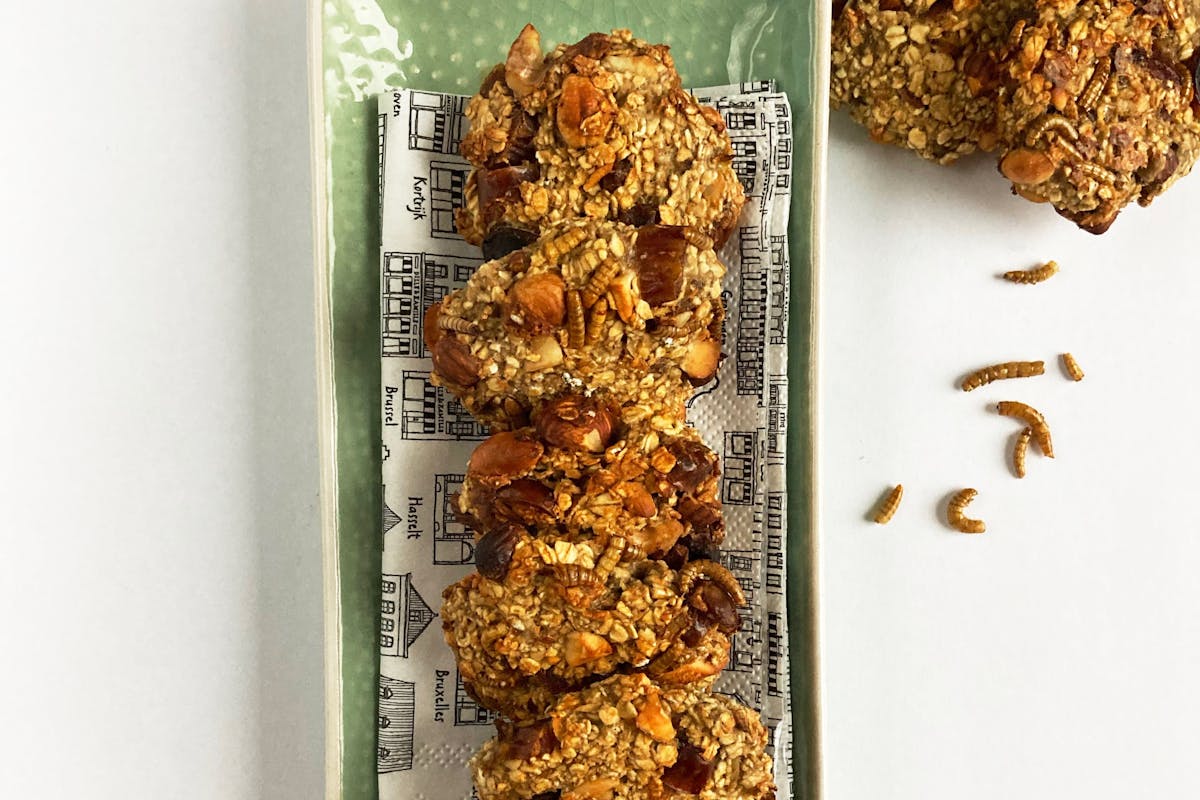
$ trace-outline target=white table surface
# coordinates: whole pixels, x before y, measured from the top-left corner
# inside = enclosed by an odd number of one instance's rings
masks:
[[[0,64],[8,82],[0,144],[0,333],[8,381],[1,395],[0,626],[3,630],[0,798],[316,798],[322,796],[321,631],[304,5],[280,0],[138,3],[6,3],[0,10]],[[1200,793],[1195,757],[1199,745],[1197,586],[1195,362],[1200,355],[1193,309],[1200,295],[1194,240],[1200,180],[1183,183],[1146,212],[1133,210],[1101,239],[1077,233],[1049,212],[1010,197],[986,160],[948,171],[872,144],[838,114],[832,129],[827,249],[822,291],[825,766],[829,798],[1191,797]],[[985,407],[1008,396],[1041,406],[1054,426],[1057,460],[1033,457],[1024,482],[1007,473],[1005,448],[1015,427]],[[1047,377],[963,394],[953,386],[965,369],[999,359],[1046,358]],[[982,492],[971,510],[989,522],[984,537],[954,535],[939,522],[938,503],[965,484]],[[1056,257],[1063,273],[1042,287],[1008,287],[994,273]],[[907,485],[905,504],[887,529],[863,521],[880,492],[893,480]],[[1069,348],[1089,374],[1081,385],[1064,381],[1051,359]]]

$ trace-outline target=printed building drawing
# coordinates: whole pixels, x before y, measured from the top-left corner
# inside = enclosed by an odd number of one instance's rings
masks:
[[[389,507],[384,500],[382,517],[383,531],[385,535],[394,527],[402,521],[400,516]]]
[[[737,379],[737,394],[744,396],[755,396],[761,398],[764,382],[764,366],[768,297],[768,277],[762,261],[757,230],[752,227],[740,227],[739,232],[739,244],[742,266],[739,276],[739,300],[737,310],[736,351]]]
[[[429,372],[407,371],[403,372],[401,400],[401,436],[405,439],[442,439],[446,440],[481,439],[486,438],[486,429],[471,416],[454,397],[440,387],[436,387],[429,381]]]
[[[456,679],[454,709],[454,726],[473,726],[490,724],[496,717],[495,713],[479,705],[467,692],[460,673],[456,670]]]
[[[431,161],[429,182],[430,190],[430,233],[433,238],[459,239],[454,217],[454,209],[464,205],[464,189],[471,167],[466,161]]]
[[[782,491],[773,491],[766,494],[766,568],[765,579],[767,594],[784,595],[786,522],[787,507],[786,502],[786,493]]]
[[[411,91],[410,96],[408,149],[457,155],[466,123],[465,108],[468,98],[462,96],[446,95],[417,91]]]
[[[751,672],[761,664],[761,621],[757,619],[757,604],[755,598],[760,586],[761,553],[755,550],[742,549],[736,550],[721,550],[717,560],[736,577],[746,597],[747,605],[740,610],[741,628],[731,639],[729,670],[740,672]]]
[[[790,265],[787,250],[787,241],[785,236],[772,234],[769,239],[770,259],[769,281],[770,285],[768,317],[769,321],[769,340],[771,345],[786,346],[788,330],[788,297],[789,287],[788,280]]]
[[[782,614],[777,612],[767,612],[767,690],[769,695],[782,698],[786,689],[785,682],[786,661],[787,649]]]
[[[776,132],[774,152],[775,188],[785,192],[790,189],[790,180],[792,157],[792,149],[791,126],[787,108],[781,103],[776,103],[774,107],[776,118],[772,123]]]
[[[752,138],[733,138],[731,141],[733,153],[732,166],[747,195],[755,194],[754,189],[757,181],[759,164],[758,153],[758,142]]]
[[[771,375],[767,387],[768,394],[767,411],[767,464],[772,465],[785,465],[786,451],[788,384],[786,375]]]
[[[383,773],[411,770],[413,766],[413,754],[415,719],[415,683],[381,676],[379,685],[377,771]]]
[[[412,572],[401,575],[383,574],[382,581],[380,648],[383,655],[407,658],[411,646],[436,616],[412,584]]]
[[[722,472],[721,485],[722,502],[731,505],[749,505],[753,503],[756,494],[758,481],[758,451],[759,431],[726,431],[724,437],[724,446],[721,460]]]
[[[436,474],[434,490],[433,551],[433,563],[440,565],[453,565],[473,563],[475,549],[473,532],[457,519],[454,507],[454,499],[465,478],[464,474]]]
[[[430,373],[425,371],[403,370],[400,393],[399,425],[402,440],[484,440],[488,434],[486,427],[474,419],[452,395],[442,388],[434,386],[429,379]]]
[[[405,356],[420,357],[425,353],[422,336],[422,324],[425,310],[451,291],[464,285],[479,264],[479,259],[418,252],[394,252],[384,252],[381,279],[381,355],[385,357]]]

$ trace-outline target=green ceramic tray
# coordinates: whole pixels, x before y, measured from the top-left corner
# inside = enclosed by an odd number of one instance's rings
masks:
[[[381,534],[378,326],[378,152],[376,94],[402,85],[470,94],[489,66],[503,59],[509,43],[525,22],[534,21],[546,42],[573,41],[594,30],[629,27],[641,38],[669,43],[685,85],[710,85],[774,77],[790,95],[794,113],[795,158],[790,233],[793,274],[790,322],[790,475],[789,610],[794,698],[796,797],[820,796],[815,419],[816,351],[815,299],[824,161],[828,4],[814,0],[676,0],[509,0],[485,3],[442,0],[310,0],[310,64],[316,254],[318,365],[322,440],[326,639],[326,686],[327,798],[374,800],[377,796],[375,737],[378,661],[377,637]]]

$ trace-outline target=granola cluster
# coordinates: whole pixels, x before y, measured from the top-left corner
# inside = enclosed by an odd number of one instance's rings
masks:
[[[620,410],[603,396],[566,393],[540,406],[532,427],[494,434],[473,453],[458,500],[459,517],[478,533],[518,525],[542,536],[566,537],[602,548],[614,537],[621,536],[630,552],[684,562],[690,553],[708,553],[725,538],[718,492],[719,466],[716,454],[702,442],[694,429],[673,418],[646,418],[636,405]]]
[[[775,797],[770,758],[764,752],[768,736],[757,714],[729,698],[711,693],[705,684],[674,688],[661,687],[643,675],[619,675],[561,697],[544,719],[527,725],[502,725],[498,736],[486,744],[471,762],[480,800],[769,800]]]
[[[466,109],[471,128],[462,145],[462,153],[474,166],[465,189],[465,204],[457,216],[459,230],[468,241],[482,245],[489,259],[532,240],[553,224],[578,217],[616,220],[635,226],[653,223],[691,227],[722,244],[734,228],[745,197],[732,167],[732,148],[722,119],[715,109],[701,105],[682,87],[668,48],[635,39],[628,30],[597,33],[543,55],[539,34],[530,24],[520,33],[505,62],[494,69]]]
[[[457,223],[489,260],[459,289],[426,310],[423,334],[434,364],[432,379],[493,430],[471,456],[454,510],[475,535],[476,571],[444,590],[441,620],[465,688],[482,705],[499,713],[498,734],[472,761],[480,800],[774,799],[766,732],[754,711],[711,692],[714,677],[725,667],[746,600],[735,577],[712,557],[724,536],[717,456],[686,423],[686,404],[696,388],[714,378],[721,359],[723,266],[714,253],[735,225],[745,198],[731,166],[731,147],[719,115],[683,91],[666,47],[639,42],[627,31],[592,35],[543,57],[537,32],[529,25],[468,107],[471,128],[462,152],[474,165]]]
[[[444,593],[443,625],[446,641],[454,651],[462,678],[481,703],[519,721],[544,715],[559,694],[621,670],[639,669],[665,685],[688,683],[715,675],[728,663],[729,636],[738,628],[737,606],[744,600],[738,587],[720,580],[729,574],[714,562],[693,561],[678,572],[662,561],[626,556],[623,538],[615,536],[604,549],[564,539],[534,538],[514,527],[491,530],[477,545],[479,571],[450,586]]]
[[[1130,201],[1145,205],[1193,167],[1200,150],[1200,105],[1195,88],[1200,57],[1200,0],[866,0],[852,0],[835,7],[831,92],[834,106],[845,105],[878,141],[904,146],[931,160],[946,164],[977,150],[997,153],[1001,173],[1012,182],[1014,192],[1034,202],[1046,202],[1085,230],[1102,234]]]
[[[481,266],[466,285],[426,311],[424,338],[434,360],[434,381],[451,389],[472,414],[499,429],[523,426],[540,401],[586,387],[618,400],[654,410],[655,415],[682,420],[694,387],[713,379],[719,364],[723,308],[720,292],[725,269],[712,250],[712,241],[686,228],[654,224],[637,228],[612,221],[584,219],[559,224],[530,245]]]

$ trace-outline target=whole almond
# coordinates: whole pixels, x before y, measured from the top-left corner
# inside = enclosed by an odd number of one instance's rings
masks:
[[[465,387],[474,386],[480,379],[481,362],[471,352],[469,346],[453,335],[444,335],[437,340],[432,350],[433,365],[437,373],[449,382]]]
[[[484,483],[503,483],[523,475],[534,467],[543,453],[543,446],[520,432],[506,431],[494,434],[479,445],[471,455],[468,464],[468,474]]]

